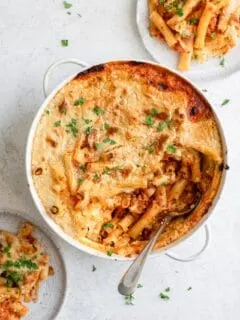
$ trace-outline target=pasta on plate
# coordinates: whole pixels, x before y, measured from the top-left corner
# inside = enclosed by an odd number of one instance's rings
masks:
[[[194,202],[198,193],[202,193],[201,205],[190,216],[173,219],[159,239],[155,248],[164,247],[181,237],[194,227],[206,213],[214,198],[221,180],[223,165],[223,153],[220,135],[214,116],[209,105],[190,84],[160,66],[143,63],[126,61],[108,63],[91,68],[79,74],[59,91],[49,103],[39,121],[35,133],[32,149],[32,177],[39,197],[47,213],[69,235],[83,244],[100,251],[127,256],[138,254],[142,249],[151,235],[159,225],[163,217],[171,210],[183,210]]]
[[[185,71],[190,68],[191,60],[196,60],[203,62],[210,57],[222,57],[237,44],[237,39],[240,35],[240,0],[152,0],[148,0],[149,6],[149,31],[151,35],[165,41],[170,48],[178,52],[180,57],[179,59],[178,70]]]
[[[54,272],[49,263],[49,258],[45,253],[40,243],[36,240],[32,234],[34,227],[30,224],[26,222],[20,229],[17,235],[11,233],[6,231],[0,231],[0,320],[16,320],[20,319],[26,315],[29,309],[24,305],[22,301],[27,302],[36,302],[38,297],[38,292],[41,282]]]

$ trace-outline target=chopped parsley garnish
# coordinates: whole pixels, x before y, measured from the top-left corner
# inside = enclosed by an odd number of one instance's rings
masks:
[[[84,181],[86,179],[83,178],[79,178],[78,181],[78,185],[81,185]]]
[[[104,223],[102,227],[103,229],[112,228],[113,228],[113,224],[110,222],[106,222],[108,223]]]
[[[81,97],[81,98],[77,100],[74,102],[74,106],[76,106],[83,105],[85,101],[85,99]]]
[[[94,182],[95,181],[99,180],[101,176],[99,174],[95,173],[93,177]]]
[[[85,173],[87,169],[87,164],[85,163],[86,164],[82,165],[79,167],[82,172]]]
[[[155,148],[154,144],[151,144],[147,149],[149,154],[153,154],[155,150]]]
[[[229,103],[230,101],[230,99],[224,99],[222,103],[221,102],[221,106],[223,106]]]
[[[63,1],[64,8],[66,9],[70,9],[72,6],[72,4],[66,1]]]
[[[155,122],[151,115],[147,115],[145,120],[145,124],[149,126],[153,126]]]
[[[104,139],[103,142],[105,143],[109,143],[111,145],[115,145],[116,143],[117,142],[113,140],[108,137]]]
[[[142,284],[138,283],[137,286],[137,288],[142,288],[144,286]]]
[[[212,40],[215,40],[217,36],[216,33],[217,32],[212,32],[210,36]]]
[[[100,149],[102,145],[102,143],[95,143],[95,145],[96,149]]]
[[[99,107],[96,106],[93,110],[94,113],[98,116],[103,115],[104,114],[104,110]]]
[[[88,126],[84,131],[84,132],[86,135],[90,135],[90,134],[92,130],[92,126]]]
[[[189,20],[189,24],[192,25],[196,25],[198,23],[199,19],[197,18],[190,18]]]
[[[107,130],[111,127],[110,126],[108,123],[104,123],[104,129]]]
[[[61,43],[63,47],[67,47],[69,43],[69,40],[65,39],[63,39],[62,38]]]
[[[16,287],[18,284],[22,279],[22,277],[18,272],[14,271],[10,272],[12,271],[7,271],[2,274],[7,281],[7,287],[9,288]]]
[[[157,130],[158,132],[162,132],[165,128],[169,128],[172,122],[172,120],[169,120],[162,122],[158,124]]]
[[[162,5],[168,0],[161,0],[158,2]]]
[[[22,258],[16,261],[7,260],[3,265],[4,270],[5,269],[8,269],[12,267],[19,269],[22,268],[27,268],[31,270],[35,270],[39,268],[38,267],[36,263],[35,263],[31,260]]]
[[[113,252],[112,250],[108,250],[107,253],[108,256],[112,256]]]
[[[156,108],[152,108],[151,111],[151,115],[154,116],[158,115],[159,112],[158,111]]]
[[[224,67],[225,63],[225,58],[223,58],[225,57],[221,58],[219,65],[223,67]]]
[[[134,294],[129,294],[131,295],[126,295],[125,298],[125,304],[128,305],[134,305],[133,300],[135,299],[133,295]]]
[[[163,293],[161,293],[160,292],[159,297],[164,300],[168,300],[171,298],[169,296]]]
[[[167,287],[165,290],[165,292],[170,292],[170,287]]]
[[[60,127],[61,125],[61,120],[59,120],[54,123],[54,127]]]
[[[89,124],[93,121],[91,119],[84,119],[85,124]]]
[[[176,153],[176,147],[173,145],[171,144],[167,146],[167,151],[171,153]]]
[[[191,286],[187,288],[187,292],[188,291],[192,290],[192,287]]]
[[[65,116],[67,112],[67,108],[65,107],[61,107],[59,110],[59,111],[61,114],[65,114]]]
[[[95,272],[96,270],[96,266],[94,265],[92,265],[92,272]]]
[[[105,167],[102,173],[104,175],[109,175],[111,170],[109,167]]]
[[[45,114],[49,115],[50,114],[49,110],[45,110]]]
[[[10,246],[6,246],[3,250],[3,253],[7,255],[7,257],[11,257],[11,255],[10,251],[11,247]]]
[[[71,132],[72,133],[74,137],[76,137],[78,133],[77,122],[77,120],[75,119],[71,119],[71,121],[66,125],[67,129],[66,131],[67,133]]]
[[[177,7],[176,10],[176,14],[181,17],[185,14],[184,13],[183,8],[181,8]]]

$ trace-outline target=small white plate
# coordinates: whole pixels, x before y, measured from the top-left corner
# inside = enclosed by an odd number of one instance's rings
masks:
[[[139,32],[145,47],[154,59],[159,63],[173,69],[177,69],[178,58],[178,54],[172,50],[162,41],[150,36],[148,28],[149,27],[148,8],[148,0],[138,0],[137,5],[137,24]],[[237,46],[229,52],[225,57],[225,63],[224,67],[220,66],[220,58],[212,58],[202,64],[198,63],[195,61],[191,61],[191,69],[183,74],[188,77],[192,80],[211,80],[226,77],[235,72],[240,70],[240,50],[239,46]]]
[[[29,312],[25,318],[24,316],[24,320],[51,320],[55,319],[59,313],[62,306],[65,298],[66,288],[66,270],[64,262],[58,250],[52,241],[48,237],[45,233],[43,233],[36,225],[37,229],[33,232],[36,237],[44,247],[46,251],[50,258],[50,262],[54,269],[55,274],[47,279],[41,283],[40,288],[38,300],[36,303],[23,303],[29,308]],[[9,231],[15,233],[19,230],[19,228],[24,222],[28,221],[34,224],[31,220],[27,220],[20,216],[20,213],[14,214],[10,213],[7,211],[0,210],[0,229]]]

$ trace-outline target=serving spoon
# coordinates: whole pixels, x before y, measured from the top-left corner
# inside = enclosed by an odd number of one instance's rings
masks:
[[[161,233],[162,233],[169,222],[175,217],[183,216],[192,212],[199,205],[201,197],[199,193],[197,199],[188,209],[183,211],[177,212],[176,211],[168,213],[167,217],[164,217],[160,224],[159,228],[140,254],[138,256],[130,266],[123,276],[119,283],[118,288],[119,293],[126,296],[132,294],[134,291],[139,279],[147,258],[152,249]]]

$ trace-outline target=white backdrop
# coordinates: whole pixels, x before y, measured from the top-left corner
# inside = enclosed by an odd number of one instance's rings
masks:
[[[207,88],[225,132],[229,148],[229,162],[230,168],[223,195],[209,223],[212,231],[212,240],[209,248],[198,260],[185,264],[174,262],[162,255],[148,261],[141,280],[143,288],[136,290],[134,306],[127,306],[117,291],[117,283],[122,273],[129,264],[107,261],[89,256],[74,249],[55,236],[56,245],[62,248],[67,265],[69,285],[66,302],[59,317],[60,320],[120,320],[124,319],[135,320],[155,319],[174,320],[236,320],[240,318],[240,306],[239,302],[240,290],[240,195],[239,190],[240,172],[239,168],[240,156],[240,110],[239,103],[240,73],[236,73],[228,79],[208,83],[198,83],[201,88]],[[7,207],[29,213],[37,219],[39,225],[48,233],[48,228],[36,211],[27,188],[24,165],[25,144],[30,125],[37,110],[43,101],[42,82],[43,75],[48,65],[59,59],[68,58],[77,58],[91,63],[120,58],[151,59],[142,44],[137,31],[135,19],[136,0],[72,0],[71,16],[67,14],[61,0],[1,0],[0,5],[0,180],[0,207]],[[200,230],[189,240],[176,250],[187,255],[192,253],[203,243],[203,230]],[[63,66],[56,73],[52,81],[52,87],[79,68],[71,66]],[[160,300],[159,295],[167,287],[171,288],[169,301]],[[60,45],[61,39],[69,39],[69,46],[65,48]],[[227,97],[231,102],[221,108],[221,102]],[[98,270],[92,272],[93,263]],[[186,291],[190,285],[192,290]]]

